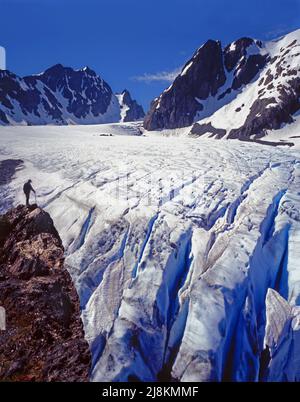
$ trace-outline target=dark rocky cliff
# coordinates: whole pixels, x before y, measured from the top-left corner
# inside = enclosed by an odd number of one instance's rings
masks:
[[[162,93],[162,95],[153,102],[149,111],[144,120],[144,127],[148,130],[183,127],[191,125],[197,112],[202,110],[201,100],[205,99],[211,95],[216,95],[218,89],[224,84],[226,79],[224,69],[222,55],[222,50],[220,42],[209,40],[202,46],[186,64],[183,69],[181,74],[177,76],[171,87]]]
[[[59,236],[48,213],[34,205],[29,208],[21,205],[0,216],[0,305],[6,309],[6,330],[0,332],[0,381],[88,381],[89,372],[91,361],[87,342],[85,341],[82,323],[80,317],[79,300],[70,276],[64,265],[64,250]]]

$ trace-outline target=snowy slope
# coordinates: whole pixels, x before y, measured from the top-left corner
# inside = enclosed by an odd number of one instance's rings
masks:
[[[124,102],[124,96],[121,92],[121,94],[116,94],[116,96],[120,105],[121,111],[121,121],[124,122],[126,118],[127,113],[129,109],[129,106],[125,103]]]
[[[51,215],[64,242],[69,270],[79,292],[86,335],[93,355],[93,367],[91,379],[95,381],[176,379],[181,381],[234,380],[259,380],[262,370],[271,372],[271,378],[276,378],[276,368],[288,364],[288,377],[299,379],[299,371],[295,364],[299,341],[296,337],[289,356],[266,359],[264,351],[275,330],[271,328],[270,309],[267,322],[265,301],[269,287],[273,288],[292,306],[299,305],[300,296],[300,151],[236,141],[197,140],[186,137],[133,136],[122,136],[122,126],[105,125],[95,133],[92,127],[0,127],[0,160],[22,159],[24,164],[10,184],[0,186],[1,209],[7,209],[13,203],[23,202],[22,185],[30,176],[38,195],[38,201]],[[99,132],[112,133],[111,137],[98,135]]]

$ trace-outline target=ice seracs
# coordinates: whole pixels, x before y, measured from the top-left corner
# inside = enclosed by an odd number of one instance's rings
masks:
[[[22,185],[29,176],[38,190],[38,201],[51,215],[63,241],[67,253],[66,261],[79,295],[86,335],[92,354],[91,379],[95,381],[171,380],[184,381],[250,381],[298,378],[298,316],[300,288],[299,260],[300,240],[300,155],[298,149],[264,146],[260,144],[236,141],[219,141],[203,138],[200,142],[188,136],[164,137],[161,132],[149,133],[145,136],[126,136],[139,131],[139,123],[121,123],[113,125],[57,127],[1,127],[0,159],[23,160],[23,164],[0,189],[3,208],[22,201]],[[104,132],[113,136],[101,136]]]
[[[269,289],[266,298],[266,314],[267,322],[264,341],[265,365],[262,375],[262,379],[266,381],[292,381],[290,382],[300,381],[300,359],[299,355],[300,349],[300,307],[291,305],[273,289]]]

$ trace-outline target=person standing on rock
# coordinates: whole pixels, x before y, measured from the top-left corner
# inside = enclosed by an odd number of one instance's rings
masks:
[[[29,204],[30,192],[33,191],[36,195],[36,193],[31,184],[32,181],[30,179],[24,184],[23,188],[24,194],[25,192],[26,200],[26,206],[28,207],[31,205]]]

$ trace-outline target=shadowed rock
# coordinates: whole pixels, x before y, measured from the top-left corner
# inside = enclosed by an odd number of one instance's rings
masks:
[[[6,330],[0,332],[0,380],[19,381],[88,381],[90,365],[90,355],[87,343],[84,339],[83,327],[80,317],[79,300],[69,274],[64,266],[64,251],[61,240],[48,213],[34,205],[29,208],[20,205],[0,217],[0,305],[6,309]]]
[[[145,114],[142,106],[137,103],[136,100],[133,100],[128,90],[125,89],[121,94],[116,95],[119,101],[121,109],[121,115],[122,113],[122,109],[125,109],[125,114],[122,120],[124,122],[128,122],[132,121],[141,120],[144,118]]]
[[[224,84],[226,79],[223,61],[223,56],[221,43],[217,41],[209,40],[198,50],[190,61],[185,66],[182,72],[175,80],[172,86],[151,104],[150,110],[146,116],[144,122],[144,127],[148,130],[183,127],[191,125],[197,112],[202,110],[203,107],[199,101],[207,99],[210,95],[215,96],[219,88]]]

